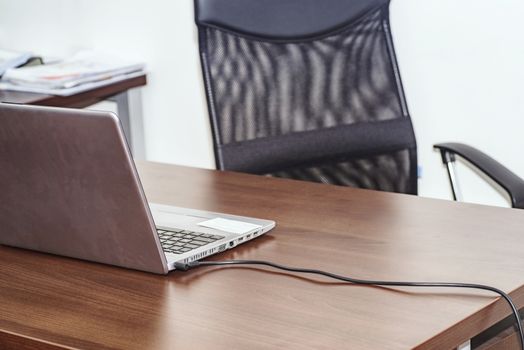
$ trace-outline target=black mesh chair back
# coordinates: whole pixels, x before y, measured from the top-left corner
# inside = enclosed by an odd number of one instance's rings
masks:
[[[417,167],[416,142],[399,75],[389,28],[389,1],[381,0],[195,0],[196,21],[199,31],[199,47],[214,141],[217,168],[221,169],[404,193],[417,194]]]

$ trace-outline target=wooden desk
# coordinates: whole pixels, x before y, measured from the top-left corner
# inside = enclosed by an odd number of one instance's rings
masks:
[[[43,94],[4,90],[0,90],[0,101],[5,102],[59,107],[78,108],[84,108],[99,102],[106,100],[111,100],[117,103],[118,114],[128,141],[131,146],[135,158],[145,159],[145,154],[142,127],[142,120],[140,100],[140,96],[134,88],[145,86],[147,82],[146,74],[140,76],[124,80],[83,92],[69,96],[56,96]],[[134,90],[134,94],[130,93]]]
[[[434,349],[452,349],[510,314],[507,304],[488,293],[466,290],[409,289],[405,288],[390,289],[345,285],[314,277],[299,276],[262,268],[202,268],[160,276],[0,246],[0,349],[7,349],[77,349]],[[139,168],[149,201],[275,219],[279,225],[267,235],[229,252],[218,255],[213,259],[264,259],[296,266],[313,267],[361,278],[397,280],[438,280],[491,284],[511,293],[519,307],[524,306],[524,211],[458,203],[240,174],[217,172],[143,162]]]

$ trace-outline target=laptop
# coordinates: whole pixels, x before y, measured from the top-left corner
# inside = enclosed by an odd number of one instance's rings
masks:
[[[142,186],[117,116],[110,112],[20,105],[0,103],[0,244],[160,274],[165,274],[175,269],[175,263],[187,263],[227,250],[261,236],[276,226],[274,221],[225,214],[147,202]]]

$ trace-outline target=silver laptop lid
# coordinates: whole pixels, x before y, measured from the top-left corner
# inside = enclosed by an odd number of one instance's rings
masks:
[[[0,203],[0,244],[13,246],[162,274],[169,272],[137,173],[117,117],[113,113],[70,109],[5,104],[0,103]]]

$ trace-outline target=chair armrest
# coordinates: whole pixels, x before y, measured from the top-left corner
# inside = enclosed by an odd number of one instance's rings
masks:
[[[523,180],[499,162],[479,150],[467,145],[459,143],[440,143],[433,146],[440,151],[444,162],[451,160],[448,155],[452,157],[456,154],[466,160],[480,170],[504,189],[510,196],[512,203],[512,207],[524,209],[524,180]]]

